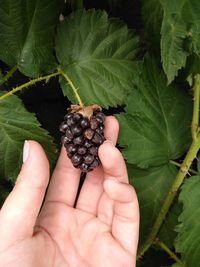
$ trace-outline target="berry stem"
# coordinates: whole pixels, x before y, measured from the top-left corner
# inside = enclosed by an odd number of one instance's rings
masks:
[[[60,67],[59,67],[57,68],[59,73],[60,73],[70,86],[71,87],[76,98],[80,106],[80,107],[84,107],[84,105],[78,93],[77,89],[74,85],[73,83],[65,72],[64,73]]]
[[[176,197],[177,193],[189,171],[190,167],[198,152],[200,148],[200,134],[198,130],[199,128],[199,122],[197,122],[197,118],[199,118],[199,105],[200,104],[195,102],[199,102],[200,82],[200,75],[196,75],[194,79],[194,101],[193,110],[192,125],[191,129],[192,133],[192,142],[190,147],[186,155],[184,160],[180,166],[180,168],[170,189],[164,201],[160,211],[153,226],[149,235],[143,245],[138,252],[138,254],[137,258],[139,258],[143,256],[143,255],[150,247],[155,241],[157,235],[165,219],[170,207],[173,202],[174,198]]]
[[[0,100],[2,100],[12,95],[17,92],[23,90],[21,89],[27,88],[37,83],[38,82],[45,80],[46,80],[46,82],[51,78],[56,76],[60,74],[59,72],[57,72],[44,76],[33,79],[28,82],[14,88],[10,91],[1,96],[0,95]]]
[[[3,83],[7,82],[7,81],[11,76],[12,78],[12,76],[16,71],[18,68],[18,67],[16,64],[13,68],[12,67],[2,79],[1,77],[0,84],[0,85],[5,84]]]
[[[168,246],[157,238],[154,243],[154,244],[158,246],[162,249],[176,262],[182,267],[186,267],[186,266],[178,257],[169,247],[166,247]]]

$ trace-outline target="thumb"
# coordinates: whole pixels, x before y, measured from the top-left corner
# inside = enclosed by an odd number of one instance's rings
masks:
[[[12,191],[7,198],[1,210],[0,215],[0,236],[1,240],[4,240],[3,244],[0,244],[0,250],[2,249],[1,245],[2,246],[6,247],[19,240],[32,236],[33,232],[33,228],[41,206],[49,180],[49,164],[46,156],[43,149],[37,142],[33,141],[25,141],[23,153],[23,162],[22,168],[17,178],[16,183]]]

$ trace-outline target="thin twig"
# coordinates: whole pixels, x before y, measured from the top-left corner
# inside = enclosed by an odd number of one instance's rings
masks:
[[[181,164],[175,161],[171,160],[169,162],[174,165],[178,167],[181,167]],[[199,172],[196,171],[190,168],[189,171],[191,173],[195,175],[199,175]]]
[[[7,81],[11,76],[12,78],[12,76],[16,71],[18,68],[18,67],[16,64],[14,67],[9,70],[5,76],[0,79],[0,85],[5,84],[3,83],[7,82]]]
[[[157,238],[154,243],[154,244],[158,246],[163,250],[174,260],[182,267],[186,267],[186,266],[170,248],[164,243]]]
[[[58,71],[63,77],[65,79],[72,89],[75,96],[80,106],[83,107],[84,105],[80,97],[76,88],[73,83],[65,72],[64,73],[60,67],[58,67]]]
[[[0,95],[0,100],[2,100],[12,95],[17,92],[23,90],[21,89],[27,88],[37,83],[38,82],[45,80],[47,81],[51,78],[56,76],[60,74],[61,73],[58,72],[54,73],[44,76],[33,79],[28,82],[14,88],[8,92],[1,96]]]

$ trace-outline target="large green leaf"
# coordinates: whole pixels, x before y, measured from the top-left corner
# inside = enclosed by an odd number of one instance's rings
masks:
[[[181,189],[181,193],[180,194],[179,199],[183,204],[183,211],[178,219],[180,223],[177,228],[178,233],[178,237],[175,245],[177,252],[181,253],[182,258],[186,263],[187,266],[191,267],[195,267],[199,266],[200,258],[200,226],[199,222],[200,214],[200,207],[199,203],[200,195],[200,176],[193,176],[188,179],[184,184]]]
[[[0,60],[1,60],[10,66],[18,65],[21,72],[28,76],[36,76],[41,73],[50,71],[55,63],[55,59],[53,55],[54,39],[54,31],[58,18],[60,6],[60,0],[0,0]]]
[[[87,10],[79,10],[69,16],[58,28],[58,32],[56,40],[56,53],[63,70],[73,82],[80,96],[85,104],[97,103],[104,107],[113,106],[124,103],[125,97],[132,87],[132,82],[135,75],[137,65],[134,60],[138,51],[138,38],[128,29],[126,25],[119,20],[108,18],[107,13],[103,11]],[[73,103],[77,102],[71,89],[65,80],[61,79],[61,83],[64,94],[68,96]]]
[[[145,29],[145,35],[150,42],[150,46],[156,54],[160,54],[160,46],[161,32],[161,28],[163,16],[163,12],[162,7],[160,3],[160,0],[142,0],[142,16]]]
[[[116,117],[118,117],[120,124],[119,144],[123,147],[123,154],[129,163],[136,164],[140,167],[157,166],[166,163],[171,159],[175,159],[180,157],[185,152],[189,145],[191,140],[190,133],[190,128],[192,109],[192,102],[188,93],[180,89],[173,86],[166,87],[166,82],[165,75],[161,72],[150,58],[147,58],[144,63],[141,74],[136,83],[136,88],[131,93],[127,100],[127,103],[125,109],[126,113],[122,113]]]
[[[45,130],[41,128],[39,123],[33,114],[28,112],[23,106],[22,102],[15,96],[11,96],[4,100],[0,101],[0,160],[1,163],[0,168],[0,177],[10,180],[14,181],[18,173],[21,166],[22,150],[24,141],[31,139],[40,142],[45,149],[52,164],[54,162],[56,154],[56,149],[53,144],[52,139]]]
[[[161,41],[161,53],[162,57],[163,67],[168,79],[169,84],[178,73],[178,70],[185,66],[187,56],[193,52],[199,55],[200,53],[200,0],[160,0],[164,11],[164,15],[161,32],[162,36]]]
[[[176,167],[170,164],[165,165],[158,167],[144,170],[140,169],[136,169],[132,164],[128,164],[128,171],[130,182],[135,188],[137,193],[138,198],[140,207],[141,220],[140,229],[140,246],[147,237],[151,229],[152,225],[153,225],[163,203],[163,201],[173,182],[176,175],[177,171]]]

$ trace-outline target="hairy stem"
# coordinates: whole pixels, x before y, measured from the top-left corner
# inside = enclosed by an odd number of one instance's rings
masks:
[[[60,67],[58,67],[58,71],[63,77],[65,79],[72,89],[75,96],[80,106],[83,107],[84,105],[78,93],[77,89],[74,85],[72,81],[70,79],[66,73],[64,73]]]
[[[181,164],[175,161],[171,160],[169,162],[174,165],[178,167],[181,167]],[[189,171],[191,173],[195,175],[198,175],[200,173],[190,168]]]
[[[176,176],[173,184],[164,201],[160,211],[153,226],[149,235],[141,248],[138,252],[138,258],[140,258],[149,248],[153,243],[154,242],[162,224],[177,193],[184,180],[184,179],[187,174],[194,159],[195,159],[198,152],[200,148],[200,135],[197,131],[199,123],[197,123],[197,119],[199,119],[199,115],[196,113],[199,113],[199,103],[195,102],[199,102],[200,86],[200,80],[199,75],[195,75],[194,86],[194,92],[195,98],[194,96],[193,115],[192,121],[193,125],[192,126],[197,124],[197,128],[196,126],[191,128],[192,132],[192,136],[193,140],[191,145],[182,164],[181,165],[179,170]]]
[[[11,76],[12,78],[12,76],[14,73],[18,68],[18,66],[16,65],[11,69],[9,70],[5,76],[1,79],[0,84],[1,85],[5,83]]]
[[[192,123],[192,135],[193,139],[196,139],[199,131],[199,109],[200,93],[200,89],[199,91],[200,83],[200,76],[198,73],[194,78],[194,89],[193,87],[194,95],[194,105]]]
[[[37,83],[38,82],[45,80],[47,81],[51,78],[56,76],[60,74],[59,72],[57,72],[44,76],[33,79],[28,82],[14,88],[10,91],[1,96],[0,95],[0,100],[2,100],[12,95],[17,92],[23,90],[21,89],[27,88]]]
[[[168,248],[166,244],[165,244],[161,241],[158,239],[156,239],[154,243],[154,244],[158,246],[162,249],[176,262],[182,267],[186,267],[186,266],[178,257],[173,251]]]

